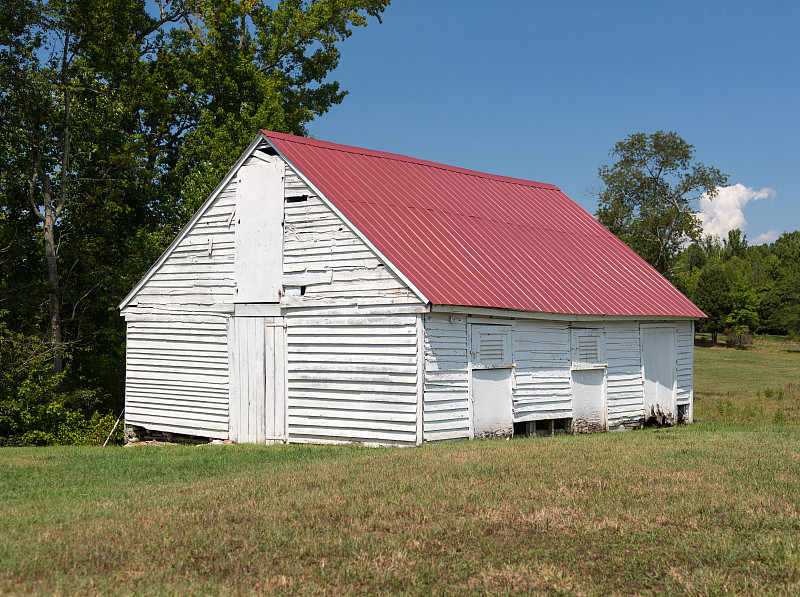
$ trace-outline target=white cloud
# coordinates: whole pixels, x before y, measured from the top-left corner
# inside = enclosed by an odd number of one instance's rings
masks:
[[[738,183],[730,186],[719,188],[717,194],[713,199],[709,199],[705,194],[700,198],[700,210],[699,217],[702,223],[704,233],[726,239],[729,231],[735,229],[746,230],[747,223],[742,210],[748,202],[755,200],[774,197],[777,193],[772,189],[767,187],[757,190]],[[770,231],[767,235],[775,231]]]
[[[761,234],[757,236],[748,243],[754,245],[758,245],[771,243],[775,241],[781,234],[781,232],[777,230],[769,230],[768,232]]]

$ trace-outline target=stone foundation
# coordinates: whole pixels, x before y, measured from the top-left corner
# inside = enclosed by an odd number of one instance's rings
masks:
[[[182,444],[195,445],[211,443],[211,438],[199,436],[195,436],[147,429],[142,427],[130,425],[126,425],[125,429],[124,438],[125,445],[149,444],[160,445],[177,445]]]

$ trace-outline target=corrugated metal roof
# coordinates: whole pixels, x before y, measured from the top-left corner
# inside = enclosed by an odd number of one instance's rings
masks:
[[[472,171],[397,155],[267,131],[263,131],[275,148],[393,263],[433,304],[488,307],[564,314],[704,317],[703,313],[654,269],[555,186]]]

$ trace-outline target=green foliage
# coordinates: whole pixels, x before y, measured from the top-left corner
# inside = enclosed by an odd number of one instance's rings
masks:
[[[694,148],[674,132],[658,131],[652,134],[636,133],[617,143],[609,153],[618,159],[612,166],[599,167],[599,175],[606,187],[600,192],[598,209],[596,213],[598,220],[665,276],[672,277],[672,269],[676,256],[681,252],[687,241],[699,239],[701,228],[694,206],[702,194],[715,195],[717,187],[725,184],[728,177],[715,168],[704,165],[694,159]]]
[[[731,310],[730,285],[726,272],[719,264],[710,262],[701,269],[693,295],[694,303],[708,316],[706,320],[701,320],[698,327],[703,331],[711,332],[713,341],[716,342],[717,334],[725,329],[727,323],[726,319]]]
[[[8,311],[2,311],[0,315],[0,394],[0,446],[16,445],[97,444],[105,441],[116,419],[112,413],[103,411],[108,398],[103,391],[87,389],[64,391],[65,380],[69,375],[69,368],[60,374],[53,374],[48,346],[41,338],[27,336],[10,330],[3,320]],[[114,441],[122,442],[121,428],[115,434]]]
[[[722,241],[709,236],[686,247],[676,261],[674,283],[710,317],[698,324],[698,331],[709,331],[714,335],[728,327],[740,342],[745,334],[764,333],[800,337],[800,231],[785,233],[770,245],[748,246],[747,237],[738,230],[729,231],[727,239]]]
[[[726,323],[736,336],[741,347],[743,335],[754,333],[757,329],[759,325],[758,306],[758,300],[755,294],[752,290],[744,290],[731,293],[731,303],[732,311],[726,318]]]
[[[0,10],[0,302],[7,359],[28,365],[19,370],[1,366],[0,397],[5,422],[14,421],[15,430],[4,427],[3,437],[23,438],[24,425],[32,426],[27,442],[60,443],[66,435],[51,424],[58,404],[65,404],[63,413],[81,433],[89,435],[93,413],[118,412],[122,405],[124,374],[124,324],[115,307],[144,274],[261,128],[304,134],[307,124],[344,99],[346,93],[331,76],[340,59],[339,44],[371,20],[379,20],[389,0],[282,0],[266,3],[249,0],[165,0],[153,3],[136,0],[13,0]],[[55,353],[52,336],[54,305],[66,369],[56,377],[46,371]],[[51,248],[58,246],[57,256],[47,262],[46,210],[50,209]]]
[[[50,361],[49,351],[42,339],[10,331],[2,318],[8,311],[0,312],[0,431],[0,446],[17,445],[88,444],[102,443],[110,432],[115,420],[114,414],[101,412],[107,398],[101,390],[81,390],[63,391],[64,381],[69,374],[68,370],[59,374],[54,374]],[[114,439],[122,441],[121,430]]]

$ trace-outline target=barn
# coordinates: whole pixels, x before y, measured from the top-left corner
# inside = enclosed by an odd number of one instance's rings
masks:
[[[443,440],[635,428],[652,418],[669,423],[693,420],[693,325],[704,314],[650,266],[553,185],[493,175],[396,155],[263,130],[168,248],[119,306],[127,326],[125,405],[126,436],[131,439],[152,434],[252,442],[356,442],[374,445],[411,445]]]

